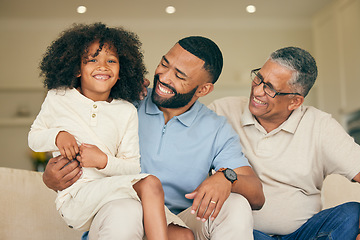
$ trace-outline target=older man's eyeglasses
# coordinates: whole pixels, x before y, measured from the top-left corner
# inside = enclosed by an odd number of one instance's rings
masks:
[[[264,80],[262,76],[259,73],[259,72],[261,68],[259,68],[251,71],[251,78],[254,84],[255,84],[258,86],[262,84],[263,82],[263,89],[266,94],[272,98],[274,98],[278,95],[292,95],[290,94],[297,95],[302,95],[298,93],[286,93],[278,92],[271,87],[266,83],[262,80]]]

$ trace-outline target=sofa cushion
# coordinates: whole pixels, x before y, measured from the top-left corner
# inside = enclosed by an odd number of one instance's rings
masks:
[[[1,195],[0,200],[0,239],[9,239],[7,240],[17,239],[21,240],[28,239],[46,240],[81,239],[81,232],[68,228],[57,212],[54,201],[56,197],[56,193],[46,187],[42,180],[42,173],[33,171],[5,168],[0,168],[0,191]]]
[[[356,182],[351,182],[344,177],[340,175],[335,174],[327,176],[325,180],[323,185],[322,192],[323,208],[325,209],[333,207],[341,204],[347,202],[353,201],[360,202],[360,184]]]

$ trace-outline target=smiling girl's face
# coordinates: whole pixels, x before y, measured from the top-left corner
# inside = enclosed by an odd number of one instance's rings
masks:
[[[88,49],[87,55],[83,59],[81,63],[80,73],[78,76],[81,80],[81,84],[80,91],[83,95],[90,99],[94,101],[111,101],[109,97],[112,87],[115,85],[119,78],[119,72],[120,68],[119,61],[117,53],[111,45],[105,43],[100,51],[99,51],[97,56],[95,56],[99,48],[99,42],[97,41],[91,44]]]

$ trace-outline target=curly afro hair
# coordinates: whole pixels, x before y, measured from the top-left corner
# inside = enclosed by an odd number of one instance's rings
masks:
[[[119,79],[111,90],[110,97],[116,99],[120,98],[129,101],[134,101],[139,99],[143,86],[144,77],[147,72],[143,60],[143,54],[141,48],[141,42],[136,34],[121,27],[115,27],[111,28],[102,23],[96,23],[88,25],[80,24],[75,24],[70,28],[61,33],[58,39],[55,40],[47,49],[40,64],[40,76],[45,78],[44,85],[48,90],[62,88],[75,88],[80,87],[80,78],[77,77],[80,72],[81,61],[83,61],[90,45],[95,41],[99,41],[99,49],[97,53],[100,52],[104,44],[109,44],[118,54],[120,67],[119,74]]]

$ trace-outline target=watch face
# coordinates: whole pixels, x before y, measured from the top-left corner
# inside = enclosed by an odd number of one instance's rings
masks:
[[[225,172],[225,176],[231,181],[235,181],[237,179],[237,175],[236,174],[233,170],[229,169],[226,169]]]

